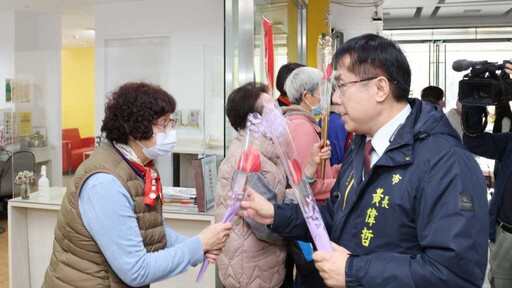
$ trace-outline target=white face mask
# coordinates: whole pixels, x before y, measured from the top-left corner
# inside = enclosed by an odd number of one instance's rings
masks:
[[[164,156],[171,154],[176,144],[177,139],[176,130],[172,129],[171,131],[158,133],[156,135],[156,146],[149,148],[147,148],[137,141],[143,148],[142,151],[145,156],[151,159],[155,159],[159,157]]]

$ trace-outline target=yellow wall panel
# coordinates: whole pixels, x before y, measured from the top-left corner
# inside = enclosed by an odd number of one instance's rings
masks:
[[[313,67],[317,67],[317,47],[318,37],[323,33],[329,34],[329,29],[324,12],[327,13],[329,12],[329,0],[313,0],[309,2],[307,10],[307,26],[306,30],[307,36],[306,48],[307,58],[307,66]]]
[[[62,50],[62,128],[79,128],[81,137],[94,136],[95,106],[94,108],[95,98],[95,78],[94,80],[95,67],[94,48],[66,48]]]

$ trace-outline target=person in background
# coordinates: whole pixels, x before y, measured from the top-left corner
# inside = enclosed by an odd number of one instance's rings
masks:
[[[493,127],[493,133],[501,133],[512,132],[512,113],[510,105],[508,101],[504,103],[500,103],[495,106],[495,119]],[[494,179],[498,176],[501,165],[499,161],[495,161],[494,170]]]
[[[285,274],[286,241],[274,233],[268,231],[266,225],[260,224],[249,218],[242,218],[236,217],[233,221],[233,231],[218,259],[218,264],[220,278],[226,288],[245,287],[279,287],[283,282]],[[221,222],[230,202],[229,194],[232,190],[235,173],[245,138],[247,118],[250,113],[256,112],[263,115],[264,103],[273,103],[274,99],[268,94],[267,85],[251,82],[236,89],[229,95],[226,107],[226,113],[231,125],[238,133],[229,146],[229,149],[219,169],[219,177],[215,194],[215,222]],[[274,143],[263,136],[259,136],[255,144],[261,159],[261,171],[257,173],[250,173],[248,177],[248,185],[256,188],[260,194],[272,203],[281,203],[285,200],[286,176]],[[330,155],[330,147],[325,147],[320,152],[321,143],[317,143],[314,148],[307,167],[303,171],[309,177],[313,177],[322,158],[328,159]]]
[[[464,145],[468,147],[471,152],[477,155],[498,161],[501,165],[498,173],[495,177],[495,181],[494,192],[489,206],[490,230],[489,236],[490,242],[489,273],[488,277],[492,288],[505,288],[512,287],[512,132],[494,133],[484,132],[486,128],[482,122],[483,116],[486,115],[486,107],[480,106],[473,106],[463,105],[462,110],[463,120],[462,125],[464,133],[463,138]],[[512,75],[512,64],[509,62],[506,66],[506,72]]]
[[[397,45],[390,40],[376,34],[367,34],[350,39],[339,47],[334,56],[340,94],[332,99],[334,103],[341,105],[340,110],[346,129],[356,134],[346,155],[336,184],[325,206],[318,206],[332,243],[334,252],[315,251],[313,258],[323,280],[314,287],[411,287],[421,288],[444,287],[481,287],[485,276],[487,256],[487,241],[485,234],[488,230],[486,188],[482,173],[474,158],[463,145],[441,110],[416,99],[409,99],[411,72],[406,57]],[[271,204],[249,188],[239,214],[270,226],[271,231],[295,239],[311,239],[306,223],[298,205]]]
[[[109,142],[98,147],[89,158],[79,166],[64,197],[55,229],[55,236],[51,260],[44,279],[43,287],[53,288],[64,287],[148,287],[152,283],[183,273],[190,267],[201,263],[205,255],[211,264],[215,262],[231,230],[231,223],[210,225],[194,237],[183,236],[167,226],[162,213],[163,196],[160,176],[153,166],[153,160],[171,153],[176,143],[175,121],[171,117],[176,107],[175,99],[159,86],[146,83],[126,83],[113,92],[105,107],[105,116],[101,129]]]
[[[284,86],[287,79],[290,74],[296,69],[301,67],[305,67],[305,65],[298,63],[291,62],[281,66],[276,77],[276,87],[280,94],[277,100],[280,107],[286,106],[290,106],[291,104]]]
[[[493,128],[493,133],[499,133],[512,132],[512,111],[510,106],[510,102],[506,101],[508,102],[502,103],[500,103],[495,106],[495,120]]]
[[[434,86],[426,86],[421,92],[421,100],[424,101],[428,102],[432,104],[437,105],[443,109],[445,106],[444,96],[444,92],[440,87]]]
[[[332,99],[335,93],[340,93],[337,87],[335,82],[333,82],[333,89],[332,93],[330,110],[329,121],[328,133],[327,137],[331,145],[331,156],[330,161],[331,165],[337,165],[342,163],[347,145],[351,138],[348,139],[348,133],[346,130],[339,111],[340,105],[332,104]],[[322,118],[319,121],[319,127],[322,127]]]
[[[449,110],[446,114],[446,116],[448,119],[453,128],[456,130],[462,140],[463,133],[461,123],[461,119],[462,107],[461,103],[457,100],[456,103],[456,107]]]

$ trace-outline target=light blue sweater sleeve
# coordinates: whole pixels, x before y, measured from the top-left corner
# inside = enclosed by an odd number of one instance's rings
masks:
[[[128,192],[115,176],[104,173],[98,173],[91,176],[83,185],[79,198],[79,208],[85,227],[97,243],[109,264],[119,277],[127,284],[131,286],[140,286],[147,285],[184,272],[188,270],[189,266],[195,266],[203,261],[203,250],[201,240],[196,236],[191,238],[181,235],[164,224],[167,241],[167,245],[165,249],[155,252],[147,252],[143,244],[134,209],[134,204]]]

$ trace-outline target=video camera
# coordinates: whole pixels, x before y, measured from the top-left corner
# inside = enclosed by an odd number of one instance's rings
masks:
[[[476,106],[484,106],[495,105],[504,102],[512,101],[512,81],[509,74],[505,72],[505,64],[510,62],[505,59],[501,65],[496,62],[480,61],[471,61],[462,59],[454,61],[451,68],[457,72],[461,72],[470,69],[470,72],[463,76],[463,79],[459,83],[458,99],[461,104]]]

